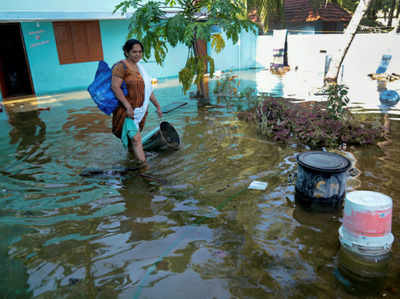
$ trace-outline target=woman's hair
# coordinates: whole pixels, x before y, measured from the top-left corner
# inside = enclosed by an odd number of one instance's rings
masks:
[[[142,51],[144,51],[144,48],[141,42],[135,39],[130,39],[126,41],[122,49],[126,58],[127,56],[126,52],[127,54],[130,51],[135,44],[139,44],[141,47]]]

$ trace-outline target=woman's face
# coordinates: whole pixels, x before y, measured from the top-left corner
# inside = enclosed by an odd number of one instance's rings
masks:
[[[130,50],[127,54],[127,59],[131,60],[132,62],[136,63],[140,61],[142,57],[142,49],[140,45],[141,44],[135,44]]]

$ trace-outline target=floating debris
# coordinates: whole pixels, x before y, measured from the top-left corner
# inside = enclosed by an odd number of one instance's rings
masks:
[[[259,190],[265,190],[268,184],[267,182],[256,181],[252,181],[248,188],[248,189]]]

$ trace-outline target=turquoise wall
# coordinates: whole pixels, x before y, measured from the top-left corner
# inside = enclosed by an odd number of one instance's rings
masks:
[[[114,8],[121,0],[68,0],[64,1],[58,0],[16,0],[12,1],[2,0],[0,2],[0,11],[72,11],[76,12],[79,11],[95,12],[102,11],[112,11]]]
[[[21,24],[31,71],[35,91],[37,95],[85,89],[92,82],[97,66],[97,62],[92,62],[60,65],[54,36],[53,27],[51,22],[26,22]],[[256,36],[248,33],[242,33],[239,44],[233,45],[228,41],[225,50],[217,54],[209,48],[209,53],[215,57],[216,63],[216,69],[224,70],[231,69],[246,68],[255,64],[255,60]],[[106,20],[100,22],[100,26],[103,48],[104,60],[110,65],[124,58],[122,50],[122,46],[126,40],[128,24],[128,20]],[[179,70],[183,68],[187,54],[187,48],[181,44],[174,48],[170,48],[163,66],[159,66],[153,58],[144,64],[146,69],[150,75],[155,78],[159,78],[173,77],[178,75]]]
[[[93,79],[97,68],[97,62],[92,62],[60,65],[54,36],[53,27],[51,22],[34,22],[29,23],[21,23],[35,91],[37,95],[75,90],[86,89]],[[100,26],[103,48],[104,60],[110,65],[124,58],[122,48],[127,36],[128,21],[124,20],[110,20],[108,21],[100,21]],[[185,63],[184,59],[187,55],[187,49],[183,46],[178,46],[174,48],[170,48],[163,66],[158,66],[153,58],[144,64],[150,76],[157,78],[162,78],[176,76]]]
[[[245,69],[250,67],[254,67],[257,65],[256,60],[256,55],[257,35],[252,33],[246,32],[245,31],[240,34],[240,40],[235,44],[232,43],[232,41],[228,41],[225,34],[222,34],[226,42],[226,47],[220,53],[216,53],[211,47],[209,43],[208,47],[208,51],[209,55],[213,57],[215,61],[215,70],[228,71],[226,70]]]
[[[37,95],[80,89],[86,89],[92,79],[97,67],[97,62],[92,62],[60,65],[54,36],[53,27],[51,22],[29,22],[21,23],[29,62],[35,91]]]
[[[52,22],[23,22],[21,24],[35,92],[38,95],[84,89],[92,82],[97,66],[97,62],[92,62],[60,65],[54,35]],[[70,0],[66,1],[52,0],[19,0],[15,1],[0,1],[0,12],[17,11],[46,12],[111,12],[121,0]],[[255,64],[256,40],[254,36],[243,33],[241,37],[240,45],[233,45],[229,41],[222,53],[217,54],[209,48],[209,53],[216,59],[216,69],[225,70],[229,69],[246,68]],[[104,20],[100,22],[104,59],[110,65],[124,58],[121,47],[126,40],[128,24],[128,20]],[[180,45],[174,48],[170,48],[163,66],[159,66],[153,58],[144,64],[151,77],[158,78],[164,78],[177,76],[179,71],[184,65],[187,54],[186,46]],[[3,97],[0,92],[0,100]]]
[[[97,62],[91,62],[60,65],[54,35],[52,22],[23,22],[21,25],[25,41],[25,45],[30,66],[35,93],[39,95],[76,90],[86,89],[93,79],[97,68]],[[216,70],[223,70],[245,68],[255,65],[256,47],[256,35],[250,34],[245,32],[241,34],[239,43],[234,45],[229,41],[221,53],[217,54],[209,48],[209,53],[215,58],[216,64]],[[103,47],[104,59],[110,66],[116,62],[124,58],[122,50],[122,46],[126,40],[128,24],[128,20],[105,20],[100,22],[100,28]],[[183,68],[187,54],[186,46],[180,45],[174,48],[170,48],[163,66],[157,65],[153,57],[144,64],[150,76],[158,79],[177,76],[179,71]]]
[[[100,21],[103,46],[104,59],[108,64],[112,64],[124,58],[122,50],[122,47],[126,40],[128,24],[128,21],[124,20],[116,21],[114,20]],[[163,66],[157,64],[154,58],[150,58],[147,62],[142,61],[149,75],[155,78],[163,78],[177,76],[178,72],[184,65],[187,54],[187,49],[182,45],[178,45],[176,48],[171,47],[168,49],[168,53]]]

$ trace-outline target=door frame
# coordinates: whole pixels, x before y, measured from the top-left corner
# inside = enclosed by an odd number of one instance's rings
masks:
[[[0,88],[1,94],[3,99],[7,97],[7,87],[5,81],[4,75],[3,66],[2,58],[0,58]]]
[[[32,75],[30,66],[26,49],[26,46],[24,37],[22,31],[21,23],[13,23],[15,22],[9,24],[16,24],[17,26],[20,38],[20,41],[22,45],[22,49],[24,53],[25,61],[25,66],[27,70],[27,73],[29,77],[29,82],[32,93],[26,96],[32,96],[36,95],[32,78]],[[0,60],[0,89],[2,94],[2,98],[5,99],[9,98],[8,93],[7,87],[4,78],[4,71],[2,66],[2,62]]]

